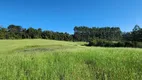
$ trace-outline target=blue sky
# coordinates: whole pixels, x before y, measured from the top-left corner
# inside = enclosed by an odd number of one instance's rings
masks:
[[[55,31],[73,33],[73,30],[74,26],[85,26],[94,27],[94,26],[98,27],[113,26],[120,27],[122,31],[131,31],[133,27],[137,24],[142,27],[142,0],[0,0],[0,25],[6,27],[10,24],[20,25],[25,28],[32,27],[37,28],[41,28],[44,30],[51,30]]]

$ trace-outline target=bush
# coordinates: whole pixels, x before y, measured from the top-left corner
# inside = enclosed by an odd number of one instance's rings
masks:
[[[142,42],[137,42],[137,47],[142,48]]]
[[[121,41],[123,42],[114,42],[100,39],[95,39],[97,40],[93,40],[89,42],[88,46],[94,46],[107,47],[137,47],[142,48],[142,43],[140,42],[124,41],[126,42]]]
[[[129,41],[125,42],[125,46],[123,47],[135,47],[135,44],[133,43],[134,42]]]
[[[123,42],[117,42],[119,43],[115,43],[114,46],[115,47],[124,47],[125,45],[125,43]]]
[[[99,39],[95,39],[97,40],[90,41],[88,45],[89,46],[95,46],[108,47],[113,47],[114,46],[113,42],[105,40]]]

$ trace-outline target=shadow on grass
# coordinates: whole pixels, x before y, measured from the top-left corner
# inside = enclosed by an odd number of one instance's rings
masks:
[[[15,51],[21,53],[21,52],[25,53],[29,53],[40,52],[48,52],[60,50],[63,50],[72,48],[73,47],[59,45],[42,45],[44,46],[40,45],[34,45],[30,46],[25,46],[24,48],[20,48],[13,51]]]

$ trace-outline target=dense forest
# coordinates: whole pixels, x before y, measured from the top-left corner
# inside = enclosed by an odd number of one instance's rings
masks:
[[[67,41],[81,41],[90,42],[94,40],[99,41],[103,41],[103,43],[105,43],[104,40],[107,41],[114,41],[121,42],[119,41],[123,42],[125,41],[129,42],[127,41],[136,42],[142,42],[142,28],[139,27],[141,26],[135,25],[132,31],[130,32],[122,32],[120,28],[118,27],[90,27],[92,28],[85,26],[75,26],[74,29],[74,34],[70,34],[66,32],[65,33],[61,32],[56,32],[48,30],[44,30],[44,32],[41,28],[35,29],[31,27],[27,28],[29,29],[23,28],[20,26],[14,25],[10,25],[6,28],[4,27],[0,27],[0,39],[36,39],[40,38],[45,39],[62,40]]]
[[[88,27],[83,26],[79,27],[75,27],[74,30],[74,39],[78,41],[87,41],[87,42],[94,39],[103,39],[115,41],[121,40],[121,31],[119,27],[106,27],[100,28],[94,27],[90,28]]]

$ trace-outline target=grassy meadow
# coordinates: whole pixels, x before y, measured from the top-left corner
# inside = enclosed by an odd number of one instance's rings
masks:
[[[31,40],[25,39],[27,40],[0,40],[0,80],[142,80],[142,49],[128,48],[109,48],[95,47],[91,47],[81,46],[85,43],[81,42],[67,42],[63,41],[45,40],[39,39]]]

